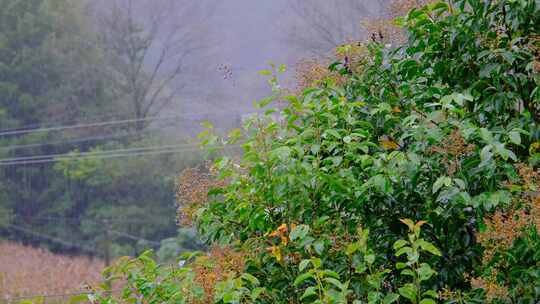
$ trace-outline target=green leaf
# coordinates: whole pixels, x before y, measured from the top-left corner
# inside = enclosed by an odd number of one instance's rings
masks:
[[[444,186],[448,187],[451,186],[452,182],[451,178],[450,178],[446,176],[440,176],[433,185],[432,192],[432,193],[436,193]]]
[[[313,245],[316,253],[320,255],[324,252],[324,241],[318,240],[320,241],[316,241]]]
[[[408,267],[408,265],[407,264],[402,262],[398,262],[397,264],[396,262],[396,269],[400,270],[401,269]]]
[[[360,243],[356,242],[355,242],[348,244],[346,249],[346,253],[349,257],[350,256],[357,252],[360,248]]]
[[[325,138],[328,135],[330,135],[338,139],[341,139],[341,136],[337,130],[333,129],[329,129],[325,131]]]
[[[390,293],[386,295],[383,300],[383,304],[390,304],[395,302],[399,299],[399,295],[394,293]]]
[[[337,279],[332,277],[328,277],[323,280],[333,285],[339,289],[342,290],[343,288],[343,284]]]
[[[399,240],[395,242],[393,246],[394,250],[397,250],[408,244],[408,242],[404,240]]]
[[[308,267],[311,262],[311,260],[307,259],[305,259],[301,261],[299,265],[299,271],[302,272]]]
[[[437,302],[435,300],[426,298],[427,299],[422,299],[419,304],[437,304]]]
[[[259,297],[265,290],[265,289],[261,287],[258,287],[253,289],[250,296],[252,301],[255,302]]]
[[[422,295],[423,297],[428,296],[429,296],[433,298],[438,298],[438,295],[436,291],[432,290],[429,290],[425,291]]]
[[[425,281],[430,279],[436,272],[426,263],[422,263],[418,269],[417,270],[417,271],[420,281]]]
[[[431,243],[424,240],[425,239],[420,239],[416,241],[416,243],[417,245],[424,250],[429,252],[434,255],[439,256],[441,256],[441,252]]]
[[[485,128],[481,128],[480,131],[480,135],[483,140],[487,143],[489,144],[493,143],[494,139],[493,135],[489,130]]]
[[[289,236],[291,240],[291,241],[302,240],[306,237],[310,230],[310,227],[306,225],[302,224],[295,227],[291,232]]]
[[[490,64],[483,65],[481,69],[479,74],[480,78],[486,78],[490,76],[493,71],[499,68],[499,64],[494,63],[490,63]]]
[[[480,154],[480,158],[483,164],[491,160],[493,156],[492,150],[492,146],[491,145],[487,145],[481,150]]]
[[[521,143],[521,137],[519,132],[513,131],[511,132],[509,132],[508,135],[510,140],[513,144],[520,145]]]
[[[207,121],[203,121],[202,123],[201,121],[201,126],[202,126],[207,129],[213,129],[214,127],[211,123]]]
[[[415,274],[413,270],[411,269],[405,269],[401,271],[401,275],[404,276],[416,277],[415,276]]]
[[[376,258],[374,254],[369,254],[365,256],[365,259],[368,265],[372,265],[375,261],[375,257]]]
[[[259,286],[260,284],[259,280],[254,276],[248,273],[243,273],[241,276],[241,278],[249,282],[255,286]]]
[[[415,302],[417,295],[416,289],[413,284],[409,283],[408,283],[398,289],[400,295],[408,299],[413,302]]]
[[[322,263],[321,259],[319,258],[312,258],[311,261],[313,265],[316,269],[319,269],[321,267]]]
[[[314,286],[310,286],[305,290],[300,299],[303,300],[306,298],[316,295],[317,295],[317,290]]]
[[[309,279],[313,279],[314,277],[314,275],[310,272],[306,273],[304,273],[300,275],[297,277],[296,278],[293,284],[295,286],[297,286],[301,284],[305,281]]]
[[[375,291],[369,291],[368,294],[368,304],[375,304],[380,302],[380,298],[382,297],[382,293]]]
[[[327,276],[332,277],[338,279],[339,279],[339,274],[336,272],[332,270],[326,269],[320,272],[323,276]]]
[[[407,246],[408,247],[403,247],[396,252],[395,255],[399,257],[400,256],[404,254],[408,254],[412,253],[412,248]]]

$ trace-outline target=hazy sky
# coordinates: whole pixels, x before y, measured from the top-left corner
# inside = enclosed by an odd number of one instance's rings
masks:
[[[199,52],[189,59],[189,69],[185,73],[187,77],[179,79],[178,83],[185,85],[176,104],[165,110],[165,115],[177,112],[186,113],[244,113],[253,111],[252,105],[254,100],[267,96],[271,92],[266,79],[257,72],[268,67],[268,61],[289,66],[287,85],[292,85],[294,66],[299,59],[313,56],[313,52],[306,47],[299,47],[295,42],[298,38],[310,41],[317,33],[317,26],[334,33],[357,38],[361,20],[367,16],[377,14],[378,3],[385,0],[195,0],[183,0],[158,0],[162,1],[179,1],[174,4],[182,8],[193,4],[200,5],[201,9],[195,13],[200,17],[193,18],[189,14],[184,23],[182,17],[174,17],[183,26],[187,24],[198,31],[202,29],[200,36],[201,41],[207,44],[208,48]],[[291,3],[297,1],[307,12],[321,19],[313,25],[306,24],[294,9]],[[145,5],[158,2],[144,2],[152,0],[138,0],[134,3]],[[143,8],[138,12],[142,18],[148,9]],[[228,68],[226,72],[219,68],[223,65]],[[223,119],[229,119],[227,115]]]
[[[289,66],[289,70],[293,70],[296,62],[301,58],[311,57],[312,53],[293,44],[291,40],[292,29],[299,24],[299,17],[291,7],[292,0],[210,0],[214,11],[205,21],[213,41],[213,45],[216,49],[212,51],[212,56],[204,61],[208,69],[204,72],[197,72],[204,77],[199,83],[204,83],[207,89],[204,104],[208,103],[214,106],[214,111],[222,110],[227,111],[234,109],[244,112],[250,110],[253,99],[264,97],[269,91],[265,78],[259,75],[258,71],[268,67],[269,61],[279,64],[284,63]],[[311,3],[319,2],[320,6],[324,5],[325,13],[331,17],[347,17],[334,22],[350,28],[360,27],[360,22],[365,16],[375,14],[380,6],[378,0],[300,0],[306,1],[308,8]],[[347,11],[346,3],[356,2],[365,4],[365,9],[343,16],[343,11],[333,14],[327,11],[334,9],[332,4],[343,6]],[[231,68],[232,75],[224,80],[218,68],[222,64],[226,65]],[[197,90],[198,96],[202,92]]]

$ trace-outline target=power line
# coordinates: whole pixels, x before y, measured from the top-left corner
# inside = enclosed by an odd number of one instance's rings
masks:
[[[0,147],[0,151],[9,151],[29,148],[33,148],[49,146],[64,145],[81,143],[85,142],[106,140],[123,138],[135,136],[140,135],[144,133],[149,133],[149,131],[155,131],[159,129],[149,129],[149,128],[142,131],[128,132],[123,134],[109,135],[102,135],[86,137],[81,138],[77,139],[69,139],[57,141],[28,144],[14,145],[9,145],[5,147]],[[161,130],[173,126],[173,124],[168,124],[164,127],[160,127]]]
[[[132,136],[139,134],[138,132],[132,132],[130,133],[121,134],[106,136],[98,136],[79,138],[81,139],[68,140],[52,142],[39,143],[33,144],[16,145],[14,146],[0,147],[0,150],[5,151],[15,150],[29,148],[41,147],[46,146],[50,146],[68,144],[72,144],[93,141],[114,139]]]
[[[167,120],[183,118],[194,119],[202,119],[209,116],[230,116],[232,113],[220,113],[220,115],[216,115],[216,113],[205,113],[203,114],[191,114],[168,116],[157,116],[133,119],[116,120],[110,121],[100,122],[81,124],[58,126],[53,127],[37,128],[10,130],[6,130],[0,131],[0,136],[20,135],[32,133],[36,133],[66,130],[106,126],[127,124],[132,123],[138,122]]]
[[[160,246],[161,244],[162,243],[150,240],[140,237],[132,235],[128,233],[118,231],[110,229],[109,230],[112,234],[116,234],[118,236],[129,238],[129,239],[137,241],[143,241],[149,244],[155,245],[156,246]]]
[[[199,146],[195,144],[179,144],[175,145],[167,145],[152,147],[129,148],[110,150],[73,153],[47,154],[43,155],[20,157],[8,158],[0,159],[0,165],[4,162],[10,162],[32,160],[36,160],[54,158],[60,158],[64,159],[71,158],[77,158],[87,156],[97,156],[111,154],[135,152],[147,151],[164,149],[183,148],[189,147],[190,148]]]
[[[45,216],[20,216],[21,219],[33,219],[37,220],[56,221],[69,221],[73,222],[88,221],[100,224],[106,222],[124,224],[155,224],[157,221],[145,220],[139,220],[111,219],[107,218],[99,219],[100,218],[94,219],[78,217],[71,217],[53,216],[49,217]]]
[[[26,165],[37,164],[51,163],[66,160],[94,159],[105,159],[116,158],[137,156],[150,155],[171,154],[188,151],[192,151],[196,149],[180,149],[178,150],[154,151],[147,152],[133,153],[116,154],[100,156],[88,156],[76,158],[66,158],[64,159],[60,158],[23,161],[0,163],[0,167],[1,166]]]
[[[137,236],[130,234],[126,232],[123,232],[111,229],[107,229],[112,233],[118,236],[129,238],[129,239],[139,241],[143,241],[149,244],[151,244],[157,246],[161,245],[161,243],[156,241],[149,240],[142,237]],[[120,222],[112,220],[107,220],[109,219],[104,220],[86,219],[82,219],[98,224],[115,223],[120,223]],[[65,244],[72,244],[60,239],[56,239],[56,241],[61,241]],[[54,218],[57,219],[66,219],[61,217],[59,218]],[[49,237],[49,239],[51,238],[53,237]],[[16,226],[19,227],[21,226]]]
[[[196,151],[201,149],[198,147],[192,147],[194,148],[176,149],[167,150],[159,151],[160,150],[154,151],[131,153],[105,154],[107,155],[94,155],[78,157],[72,157],[48,159],[28,160],[17,161],[7,162],[0,162],[0,166],[26,165],[50,163],[67,160],[93,159],[104,159],[117,158],[137,156],[154,155],[168,154],[172,154],[189,151]],[[226,147],[238,147],[241,145],[231,145]]]
[[[11,127],[1,130],[0,132],[15,131],[21,130],[41,128],[50,127],[54,126],[56,124],[70,124],[74,123],[74,118],[68,119],[57,119],[61,116],[56,116],[52,117],[47,117],[50,119],[54,119],[58,122],[40,122],[17,127]],[[118,119],[122,117],[116,113],[107,113],[109,114],[93,115],[94,116],[81,115],[78,119],[94,120],[99,119],[108,119],[106,120],[114,119]]]
[[[34,231],[30,229],[25,228],[21,226],[11,224],[7,224],[7,226],[14,230],[28,234],[36,237],[54,242],[67,247],[79,248],[90,253],[96,254],[100,254],[100,253],[92,248],[86,246],[73,243],[57,238],[52,236],[39,233]]]

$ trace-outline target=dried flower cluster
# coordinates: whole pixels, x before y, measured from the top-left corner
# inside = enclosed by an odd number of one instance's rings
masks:
[[[406,15],[411,9],[421,7],[436,1],[432,0],[393,0],[388,7],[387,13],[384,17],[380,18],[369,19],[363,23],[371,40],[389,44],[401,44],[406,38],[403,29],[399,27],[394,23],[394,19],[397,17]]]
[[[439,154],[443,155],[442,162],[446,165],[449,176],[453,176],[453,175],[459,168],[460,162],[462,157],[467,155],[471,153],[475,150],[476,146],[473,144],[468,144],[459,131],[457,129],[452,131],[450,135],[443,140],[440,146],[431,147],[430,152],[435,154]]]
[[[195,303],[213,303],[215,288],[216,284],[236,277],[243,272],[245,264],[245,254],[239,251],[234,250],[229,247],[216,247],[218,246],[212,248],[208,254],[198,258],[192,267],[195,274],[195,282],[204,289],[205,295],[204,301]]]
[[[331,80],[338,85],[342,84],[346,81],[346,77],[337,73],[328,70],[327,66],[336,59],[341,60],[353,73],[361,73],[364,60],[369,57],[364,43],[357,41],[348,41],[343,43],[343,47],[338,47],[336,53],[329,58],[323,59],[311,59],[301,60],[296,67],[296,73],[297,91],[301,91],[306,88],[319,85],[323,81]],[[395,25],[394,20],[396,17],[404,15],[414,7],[421,7],[429,3],[434,2],[434,0],[393,0],[388,7],[388,12],[385,17],[365,20],[361,22],[368,34],[365,40],[369,40],[392,44],[402,42],[405,38],[403,29]]]
[[[485,249],[483,259],[484,263],[489,263],[497,252],[510,248],[515,240],[521,235],[523,231],[530,223],[530,218],[525,210],[513,210],[509,212],[504,212],[498,211],[494,214],[486,218],[485,221],[487,228],[484,232],[477,233],[477,240],[482,244]]]
[[[335,73],[329,72],[327,66],[326,61],[324,61],[313,59],[303,59],[305,60],[300,60],[296,67],[296,77],[297,89],[299,92],[306,88],[318,85],[323,81],[330,78],[334,79],[337,83],[341,83],[345,81],[345,78]]]
[[[519,200],[515,205],[516,207],[507,212],[498,211],[494,214],[485,218],[486,227],[486,231],[477,234],[478,241],[485,247],[484,258],[484,263],[489,262],[497,252],[511,247],[515,239],[519,238],[525,228],[534,225],[540,232],[540,195],[535,191],[539,188],[540,176],[535,169],[522,163],[515,164],[520,180],[516,185],[507,183],[506,186],[517,186],[524,190]]]
[[[476,234],[478,242],[484,247],[483,264],[486,265],[491,262],[496,255],[507,250],[513,246],[515,240],[522,236],[526,228],[533,226],[540,232],[540,196],[535,190],[539,188],[540,176],[534,168],[522,163],[519,163],[515,165],[520,180],[515,184],[506,181],[505,186],[512,188],[517,186],[522,190],[521,195],[510,211],[498,211],[494,214],[485,218],[486,230]],[[487,298],[490,302],[494,299],[503,299],[508,298],[508,288],[497,283],[497,265],[491,268],[489,276],[482,278],[475,278],[471,279],[471,285],[475,288],[483,288],[486,292]]]
[[[0,286],[0,301],[12,299],[15,297],[41,295],[53,295],[83,292],[87,291],[84,286],[97,285],[102,279],[101,272],[104,267],[104,263],[100,261],[84,257],[72,257],[57,255],[43,249],[35,249],[12,243],[5,242],[0,244]]]
[[[189,168],[183,171],[177,179],[176,182],[176,195],[178,207],[178,220],[180,224],[187,226],[192,225],[195,211],[203,204],[208,201],[208,193],[210,189],[222,187],[225,185],[225,181],[217,179],[215,170],[212,167],[208,166],[204,169],[196,168]]]
[[[497,273],[494,269],[488,279],[478,278],[471,278],[471,286],[474,288],[483,289],[486,293],[486,299],[490,304],[493,300],[498,299],[508,299],[508,288],[504,286],[499,285],[496,281]]]

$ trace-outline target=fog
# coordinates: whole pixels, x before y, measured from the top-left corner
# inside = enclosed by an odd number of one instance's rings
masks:
[[[51,282],[37,282],[32,278],[47,274],[31,272],[49,268],[52,262],[67,255],[82,256],[97,260],[96,265],[108,265],[114,258],[124,255],[134,256],[153,248],[162,262],[169,262],[186,250],[204,249],[194,230],[177,222],[177,211],[182,202],[175,194],[179,188],[178,176],[186,169],[203,167],[217,155],[201,151],[196,138],[205,120],[213,123],[218,134],[241,126],[241,116],[254,112],[253,102],[271,94],[268,78],[258,73],[272,63],[289,67],[278,79],[284,88],[295,88],[295,68],[299,60],[310,58],[324,59],[340,44],[365,38],[362,20],[382,14],[382,1],[361,0],[0,0],[0,241],[5,241],[10,252],[28,252],[24,265],[30,265],[24,274],[16,273],[0,287],[8,295],[27,295],[28,285],[39,295],[77,291],[84,276],[55,278],[51,281],[73,283],[72,289],[61,286],[56,290]],[[0,249],[0,272],[17,271],[17,267],[2,269],[3,261],[19,260]],[[239,154],[236,149],[220,153]],[[69,262],[87,263],[82,259]]]
[[[203,0],[194,5],[188,1],[173,1],[178,12],[165,12],[163,22],[170,25],[182,27],[184,31],[197,35],[198,49],[187,58],[184,72],[174,85],[178,90],[178,94],[173,105],[164,109],[162,114],[187,113],[212,115],[211,120],[231,120],[240,113],[248,113],[253,111],[253,101],[268,95],[270,91],[266,77],[260,75],[258,71],[268,68],[270,62],[288,65],[288,71],[280,79],[286,87],[295,87],[294,72],[295,66],[300,59],[319,58],[331,53],[332,48],[349,40],[358,40],[365,34],[361,24],[362,20],[382,14],[383,8],[382,1],[356,1],[346,0],[326,1],[316,0],[312,1],[288,0],[259,1],[241,0],[228,1],[220,0]],[[140,0],[134,2],[139,20],[144,23],[148,21],[147,3]],[[159,6],[171,1],[154,1],[152,6],[159,11]],[[159,55],[159,46],[149,57],[150,62]],[[115,1],[107,1],[101,6],[106,7]],[[326,29],[321,29],[314,25],[319,23]],[[333,35],[329,41],[329,34]],[[123,0],[117,3],[127,2]]]

